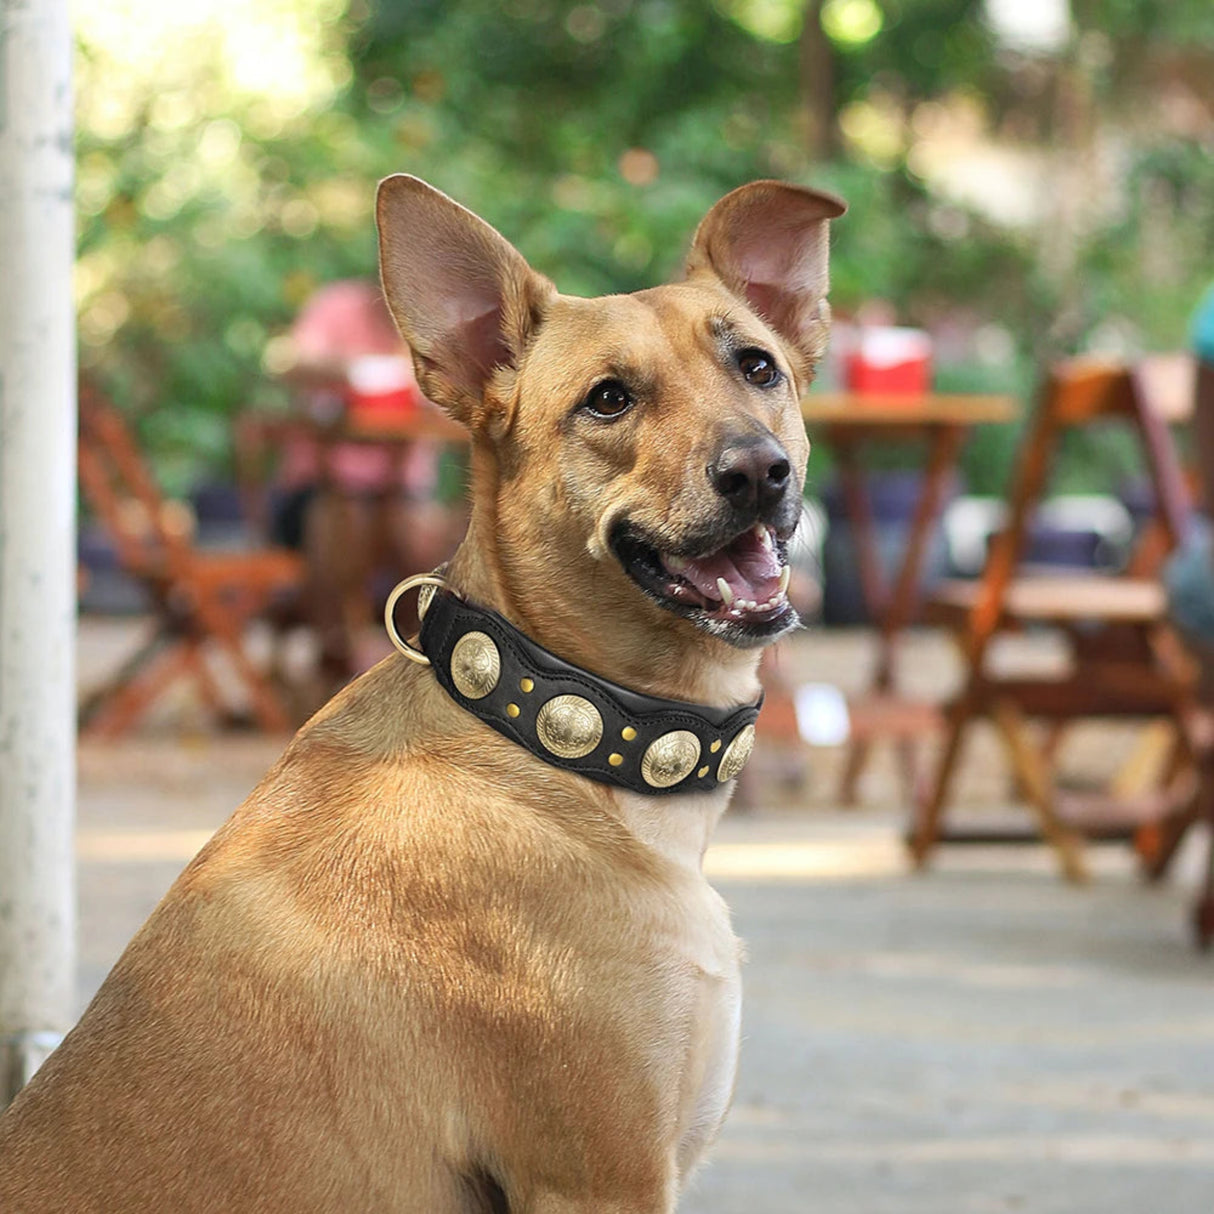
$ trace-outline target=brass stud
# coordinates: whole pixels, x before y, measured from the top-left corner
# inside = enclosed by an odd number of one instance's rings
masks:
[[[592,752],[601,740],[603,729],[602,718],[593,704],[582,697],[574,695],[561,695],[548,700],[539,711],[536,722],[536,730],[541,743],[551,752],[562,758],[580,758]]]
[[[642,776],[649,785],[658,788],[669,787],[681,781],[695,768],[700,756],[701,747],[698,737],[692,732],[685,730],[676,730],[662,735],[649,745],[642,760]]]
[[[716,754],[721,749],[722,743],[720,739],[717,739],[712,742],[709,749],[711,753]]]
[[[626,741],[633,741],[637,736],[637,730],[629,725],[621,730],[621,737]]]
[[[507,715],[512,718],[517,718],[520,714],[520,709],[518,705],[512,702],[507,704],[506,709]]]
[[[500,655],[497,647],[490,637],[480,631],[472,631],[461,637],[452,650],[450,669],[452,681],[459,692],[469,699],[480,699],[492,692],[499,681],[501,668]]]
[[[534,681],[530,678],[525,677],[520,682],[520,690],[524,693],[530,693],[534,688]]]
[[[697,773],[697,778],[702,779],[706,776],[709,771],[709,766],[706,765],[700,768]]]
[[[755,729],[753,725],[745,725],[735,736],[723,755],[717,774],[718,781],[723,783],[736,777],[743,768],[750,757],[755,743]]]
[[[611,766],[617,767],[623,764],[623,756],[618,753],[613,753],[608,756],[608,761]]]

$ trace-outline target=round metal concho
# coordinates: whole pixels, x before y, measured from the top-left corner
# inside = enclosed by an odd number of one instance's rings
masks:
[[[667,733],[654,740],[647,749],[642,760],[641,770],[643,778],[651,786],[657,788],[670,787],[684,779],[696,767],[701,751],[700,741],[694,733],[686,730],[679,730]]]
[[[755,739],[755,729],[753,725],[746,725],[737,733],[724,752],[718,769],[717,780],[722,783],[732,779],[739,774],[747,762],[753,750]]]
[[[577,695],[561,695],[548,700],[538,712],[535,728],[540,741],[553,754],[566,759],[583,757],[595,749],[602,737],[603,723],[600,713],[591,702]]]
[[[452,650],[450,665],[451,678],[458,691],[469,699],[480,699],[492,692],[500,678],[501,664],[499,651],[493,640],[483,632],[473,631],[462,636]]]

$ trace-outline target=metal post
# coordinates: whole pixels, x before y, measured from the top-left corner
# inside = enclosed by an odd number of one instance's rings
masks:
[[[0,0],[0,1108],[7,1103],[51,1051],[74,1019],[75,917],[74,842],[75,361],[72,295],[73,209],[72,49],[67,0]]]

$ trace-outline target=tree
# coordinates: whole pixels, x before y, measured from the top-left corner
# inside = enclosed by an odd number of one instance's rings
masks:
[[[298,7],[251,0],[164,54],[161,70],[134,72],[91,32],[109,5],[92,8],[82,22],[80,143],[82,362],[140,416],[141,433],[175,488],[225,457],[230,414],[253,403],[275,404],[272,339],[318,282],[375,268],[371,204],[376,178],[400,169],[424,176],[491,220],[566,291],[585,294],[634,289],[677,271],[692,226],[719,194],[752,177],[779,176],[838,190],[852,205],[833,233],[833,298],[841,312],[876,294],[913,322],[964,314],[972,326],[1001,325],[1029,363],[1121,325],[1135,343],[1175,344],[1211,254],[1209,154],[1213,109],[1208,0],[1075,0],[1075,35],[1060,56],[1029,56],[1002,48],[982,19],[982,0],[348,0],[300,0]],[[1052,172],[1073,169],[1074,130],[1082,130],[1099,189],[1076,175],[1078,202],[1064,224],[1055,210],[1013,225],[952,192],[927,155],[940,142],[937,128],[968,121],[974,138]],[[248,21],[278,32],[264,41],[263,88],[245,87],[225,59],[236,39],[248,61]],[[271,69],[282,46],[303,47],[293,75]],[[122,123],[106,115],[117,79],[127,101]]]

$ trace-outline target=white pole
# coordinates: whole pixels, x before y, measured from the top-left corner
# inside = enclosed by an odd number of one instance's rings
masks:
[[[75,361],[72,278],[74,236],[73,183],[72,49],[67,0],[0,0],[0,1109],[7,1103],[55,1046],[74,1018],[75,922],[74,860]]]

